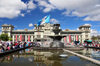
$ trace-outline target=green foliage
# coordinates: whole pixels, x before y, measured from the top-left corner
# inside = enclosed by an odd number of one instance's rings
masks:
[[[8,38],[8,34],[1,34],[0,37],[0,39],[4,41],[8,41],[9,37]]]
[[[1,34],[0,36],[0,41],[1,39]]]
[[[9,40],[12,41],[12,38],[10,37],[9,36]]]
[[[92,36],[92,40],[97,40],[98,38],[99,37]]]

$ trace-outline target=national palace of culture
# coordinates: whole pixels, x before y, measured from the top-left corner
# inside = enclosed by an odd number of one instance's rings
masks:
[[[65,36],[60,40],[63,42],[65,42],[70,43],[75,41],[79,41],[83,43],[85,41],[83,40],[89,39],[90,41],[91,37],[90,34],[90,30],[91,26],[87,24],[81,25],[82,26],[78,27],[78,30],[71,30],[67,29],[65,30],[61,30],[60,25],[61,24],[55,24],[47,23],[43,23],[45,24],[40,24],[38,27],[36,23],[34,26],[34,29],[30,30],[26,29],[20,30],[14,30],[14,26],[13,25],[3,24],[2,27],[2,33],[8,33],[8,36],[11,37],[13,42],[20,41],[25,41],[25,42],[29,41],[34,42],[34,41],[38,42],[45,41],[52,41],[52,39],[48,36],[55,36],[56,35],[54,31],[53,31],[56,27],[56,30],[59,30],[60,28],[60,33],[59,31],[58,35],[63,36]]]

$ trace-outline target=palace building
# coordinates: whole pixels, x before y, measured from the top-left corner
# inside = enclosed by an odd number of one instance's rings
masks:
[[[91,37],[90,34],[90,30],[91,26],[87,24],[80,26],[78,30],[71,30],[67,29],[65,30],[61,30],[60,26],[60,24],[51,24],[48,22],[49,23],[44,23],[39,25],[35,24],[34,27],[34,29],[30,30],[26,29],[22,30],[14,30],[14,26],[12,25],[10,25],[6,24],[2,25],[2,33],[7,33],[9,37],[11,37],[13,42],[22,41],[28,42],[27,41],[35,42],[33,41],[37,42],[50,41],[51,43],[52,39],[48,36],[55,36],[56,34],[53,30],[55,29],[58,30],[60,29],[59,33],[58,34],[58,35],[62,36],[66,36],[62,38],[61,41],[66,43],[70,43],[75,41],[79,41],[83,43],[85,41],[83,40],[89,39],[90,41]]]

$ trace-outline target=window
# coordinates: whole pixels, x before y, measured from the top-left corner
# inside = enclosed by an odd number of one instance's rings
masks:
[[[41,38],[41,36],[39,35],[37,35],[37,38]]]
[[[88,35],[86,35],[86,38],[88,38]]]
[[[47,38],[46,34],[45,36],[44,34],[44,38]]]
[[[5,32],[3,33],[7,33],[9,32]]]

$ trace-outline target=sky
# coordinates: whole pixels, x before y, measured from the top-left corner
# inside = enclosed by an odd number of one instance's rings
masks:
[[[78,30],[77,29],[78,27],[85,24],[89,24],[91,25],[91,29],[92,33],[96,34],[100,33],[100,28],[99,30],[100,26],[100,0],[0,0],[0,33],[1,31],[1,25],[4,24],[11,24],[15,26],[15,30],[18,29],[23,29],[27,28],[28,29],[32,29],[34,28],[34,24],[37,24],[39,20],[43,18],[43,17],[48,15],[52,16],[49,18],[51,18],[50,22],[53,23],[57,23],[61,24],[61,28],[64,29]]]

